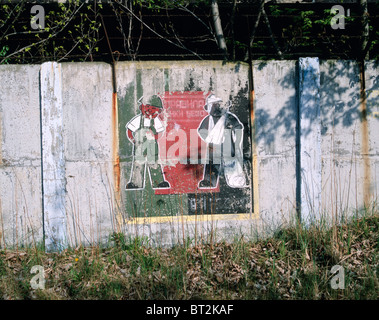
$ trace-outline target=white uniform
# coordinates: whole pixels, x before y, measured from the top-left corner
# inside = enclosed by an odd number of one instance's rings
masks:
[[[133,133],[137,131],[140,127],[142,114],[139,114],[134,117],[127,123],[126,128],[133,132]],[[153,119],[154,123],[154,127],[157,133],[163,132],[165,129],[161,120],[157,117]],[[150,127],[150,125],[151,119],[144,117],[143,122],[143,126],[146,127]]]

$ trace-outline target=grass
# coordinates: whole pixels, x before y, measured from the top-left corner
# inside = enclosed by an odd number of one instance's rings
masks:
[[[137,238],[130,241],[120,234],[114,234],[111,238],[113,245],[107,248],[93,247],[70,248],[60,253],[46,253],[39,248],[18,249],[17,251],[5,250],[0,251],[0,299],[177,299],[315,299],[379,299],[379,293],[379,214],[352,220],[347,224],[324,230],[317,228],[304,229],[300,227],[293,227],[282,231],[271,238],[256,242],[236,240],[231,243],[223,243],[179,246],[171,248],[153,248],[147,245],[146,239]],[[30,281],[34,275],[30,273],[32,266],[37,264],[44,266],[46,283],[44,290],[31,288]],[[331,270],[334,265],[342,265],[345,272],[345,289],[331,289],[331,280],[335,275],[331,274]]]

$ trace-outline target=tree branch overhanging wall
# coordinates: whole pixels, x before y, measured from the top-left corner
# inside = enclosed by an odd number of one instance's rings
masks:
[[[46,61],[111,61],[105,34],[99,16],[103,15],[113,50],[119,52],[120,60],[214,59],[246,61],[251,46],[253,59],[296,59],[302,56],[317,56],[321,58],[332,58],[355,59],[364,51],[374,57],[379,52],[378,19],[379,5],[362,1],[358,3],[349,4],[350,16],[346,18],[346,28],[342,30],[333,30],[330,25],[330,4],[317,3],[305,5],[266,3],[262,0],[249,3],[234,1],[209,1],[201,0],[194,2],[179,1],[175,3],[163,0],[155,1],[113,1],[109,3],[89,3],[72,1],[64,3],[44,4],[46,15],[46,27],[44,31],[32,30],[30,26],[30,10],[32,5],[25,0],[21,0],[5,7],[1,3],[0,20],[0,63],[40,63]],[[355,45],[358,39],[365,41],[360,48]],[[250,40],[245,34],[251,25]]]

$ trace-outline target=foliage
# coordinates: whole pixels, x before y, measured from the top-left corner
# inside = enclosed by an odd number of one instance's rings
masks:
[[[23,0],[14,5],[2,5],[0,20],[0,29],[2,36],[0,36],[0,43],[5,43],[8,50],[8,55],[3,55],[3,60],[0,60],[3,64],[6,58],[14,63],[26,63],[32,61],[34,57],[44,60],[55,60],[59,61],[67,57],[74,49],[85,54],[82,60],[84,61],[91,57],[91,55],[99,49],[96,45],[101,39],[99,35],[99,30],[101,25],[99,21],[99,11],[102,7],[102,3],[94,7],[77,0],[72,0],[66,3],[62,3],[54,4],[53,10],[47,10],[45,13],[45,28],[42,30],[33,30],[28,22],[26,24],[24,18],[30,15],[31,4]],[[20,48],[18,43],[11,41],[16,37],[26,37],[22,39],[28,40],[28,45]]]
[[[218,46],[209,0],[135,0],[103,2],[85,2],[77,0],[70,0],[64,3],[44,4],[46,18],[44,30],[33,30],[30,25],[32,3],[25,0],[0,5],[0,64],[9,63],[40,63],[46,61],[100,61],[116,59],[127,60],[156,59],[225,59],[224,54]],[[327,58],[355,59],[359,57],[359,48],[356,44],[361,41],[360,13],[356,5],[351,4],[351,15],[345,18],[346,30],[332,30],[330,23],[333,16],[329,7],[318,4],[310,6],[282,5],[269,2],[264,5],[267,19],[261,19],[249,53],[249,38],[258,15],[259,3],[247,4],[243,1],[219,1],[220,16],[228,50],[227,59],[246,61],[251,53],[252,59],[264,59],[281,58],[280,51],[286,59],[295,59],[300,56],[317,56]],[[377,14],[379,6],[374,4],[369,6],[370,12],[371,58],[377,58],[379,42]]]

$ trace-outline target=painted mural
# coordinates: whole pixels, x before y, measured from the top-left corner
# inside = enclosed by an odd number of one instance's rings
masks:
[[[203,178],[199,183],[199,188],[213,188],[217,187],[221,170],[223,168],[227,184],[233,188],[242,188],[246,187],[246,183],[245,174],[243,170],[242,143],[243,139],[243,125],[236,116],[228,111],[230,106],[229,102],[226,104],[222,105],[223,100],[212,94],[207,97],[205,106],[204,107],[208,114],[202,121],[198,129],[198,132],[203,141],[207,143],[207,155],[203,173]]]
[[[162,112],[163,108],[162,102],[160,97],[156,95],[150,98],[146,104],[139,103],[139,109],[141,113],[132,118],[126,125],[127,136],[130,142],[134,145],[133,152],[133,162],[130,176],[130,180],[126,186],[127,190],[143,189],[145,186],[146,169],[150,178],[150,182],[153,189],[165,189],[170,188],[170,184],[165,180],[161,164],[159,162],[159,147],[157,141],[165,130],[164,126],[158,115]]]
[[[181,213],[185,214],[211,214],[246,213],[250,212],[251,196],[251,159],[245,156],[250,150],[246,137],[250,135],[248,119],[243,122],[237,112],[239,107],[232,104],[232,99],[225,101],[212,91],[179,91],[173,92],[168,91],[147,96],[138,96],[137,113],[126,118],[125,131],[120,133],[128,138],[124,140],[128,145],[128,155],[125,170],[126,183],[125,188],[127,203],[130,211],[141,212],[141,208],[145,208],[145,215],[167,215]],[[145,206],[138,204],[145,199]]]

